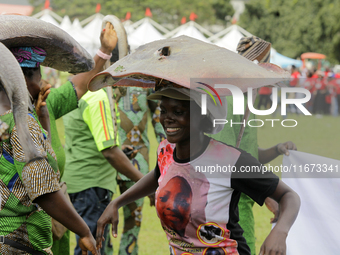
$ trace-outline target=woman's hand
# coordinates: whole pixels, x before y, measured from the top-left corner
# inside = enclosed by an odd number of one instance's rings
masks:
[[[114,48],[115,48],[118,41],[118,38],[113,26],[110,22],[107,22],[105,27],[101,32],[100,39],[101,43],[101,47],[100,50],[104,53],[110,55]]]
[[[137,156],[138,150],[134,150],[134,148],[132,146],[128,145],[122,145],[122,150],[125,154],[130,160],[134,158],[135,158],[136,154]],[[126,154],[125,152],[127,151],[129,153],[131,154]]]
[[[42,80],[41,83],[41,87],[35,107],[36,112],[39,119],[39,121],[44,129],[48,132],[48,136],[50,140],[50,122],[48,109],[46,104],[46,100],[50,92],[50,90],[52,86],[46,81]]]
[[[271,161],[280,155],[284,154],[287,156],[289,156],[289,151],[287,150],[297,150],[297,149],[296,145],[292,142],[290,141],[288,141],[284,143],[280,143],[276,145],[266,149],[258,148],[258,159],[261,164],[265,164]]]
[[[96,246],[98,250],[102,247],[102,241],[104,241],[104,230],[106,225],[110,223],[112,224],[112,234],[115,239],[117,236],[117,228],[119,220],[119,216],[117,203],[116,203],[114,199],[106,208],[105,210],[97,222],[96,242]]]
[[[58,191],[42,195],[36,198],[33,202],[38,204],[46,213],[66,227],[71,231],[78,235],[80,238],[79,244],[83,255],[87,255],[86,251],[88,250],[94,254],[99,254],[96,250],[95,240],[94,239],[89,228],[85,222],[76,211],[72,205],[67,199],[62,190],[58,190]],[[34,162],[29,164],[37,164],[35,160]]]
[[[47,116],[48,116],[48,112],[46,104],[46,100],[52,86],[46,81],[42,80],[41,83],[41,87],[39,95],[35,106],[36,112],[39,118],[43,118]]]
[[[82,237],[80,237],[79,242],[79,247],[80,247],[82,251],[82,255],[86,255],[88,254],[87,251],[89,251],[94,255],[98,255],[99,253],[96,249],[96,245],[95,240],[91,233],[89,231],[89,235]]]
[[[99,72],[103,71],[103,68],[107,60],[101,58],[96,54],[94,57],[95,65],[93,69],[89,71],[84,73],[80,73],[72,77],[72,81],[75,87],[77,94],[79,100],[87,91],[87,85],[92,77]],[[111,23],[107,23],[105,28],[101,32],[100,38],[101,44],[100,51],[108,55],[110,55],[115,47],[118,41],[117,35]]]
[[[282,143],[277,144],[276,148],[278,153],[281,155],[284,154],[287,156],[289,156],[289,151],[287,150],[297,150],[297,148],[295,144],[293,142],[289,141],[288,142]]]
[[[260,255],[285,255],[286,253],[286,239],[287,235],[286,233],[275,230],[275,226],[274,229],[273,229],[265,240],[260,250]]]

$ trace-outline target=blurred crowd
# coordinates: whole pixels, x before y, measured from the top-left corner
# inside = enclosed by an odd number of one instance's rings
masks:
[[[323,115],[327,115],[338,116],[340,113],[340,70],[333,69],[328,67],[323,70],[300,68],[300,69],[293,65],[290,69],[291,79],[287,85],[290,87],[300,87],[309,90],[311,94],[311,98],[305,105],[305,106],[309,112],[317,117],[321,117]],[[257,106],[258,110],[263,106],[266,108],[270,107],[272,101],[271,99],[272,89],[268,87],[262,87],[259,91],[259,100]],[[287,112],[299,114],[302,112],[293,105],[287,109]],[[291,93],[290,98],[302,98],[306,96],[302,93]]]

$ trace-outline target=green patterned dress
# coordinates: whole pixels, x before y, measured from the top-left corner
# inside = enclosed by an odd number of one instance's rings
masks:
[[[9,125],[9,139],[2,141],[0,149],[0,234],[7,238],[49,255],[52,254],[51,248],[52,244],[51,217],[36,204],[32,202],[39,196],[60,190],[59,181],[60,175],[55,154],[41,126],[32,113],[29,114],[28,121],[29,131],[37,149],[44,158],[25,164],[24,159],[24,154],[17,134],[17,130],[14,121],[12,112],[9,111],[0,116],[0,119]],[[28,254],[4,244],[0,244],[0,254]]]
[[[160,110],[158,102],[147,100],[147,96],[153,91],[150,89],[144,89],[136,87],[129,87],[127,90],[126,95],[119,99],[118,106],[120,123],[119,128],[119,135],[121,144],[139,146],[143,146],[138,152],[135,158],[130,161],[139,171],[145,175],[149,172],[149,143],[147,126],[148,115],[150,109],[155,134],[158,142],[162,141],[165,137],[163,128],[159,121]],[[142,213],[143,199],[139,199],[132,203],[123,207],[124,215],[124,228],[120,244],[119,255],[134,255],[138,254],[138,248],[137,241],[142,218]],[[118,172],[118,182],[121,194],[135,183],[123,175]]]

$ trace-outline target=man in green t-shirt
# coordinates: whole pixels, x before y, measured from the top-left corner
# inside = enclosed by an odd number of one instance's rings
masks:
[[[63,117],[66,137],[65,141],[66,165],[63,180],[67,182],[69,195],[76,210],[89,226],[91,231],[94,236],[96,235],[97,221],[111,200],[112,196],[116,189],[116,170],[130,178],[134,181],[138,181],[143,175],[133,167],[130,161],[120,149],[117,135],[114,131],[109,101],[106,91],[103,89],[95,92],[88,91],[80,100],[78,109],[75,110]],[[81,255],[81,251],[77,243],[74,255]],[[101,251],[104,255],[104,246]]]

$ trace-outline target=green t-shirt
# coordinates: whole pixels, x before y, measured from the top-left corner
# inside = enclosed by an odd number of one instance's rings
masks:
[[[64,172],[65,162],[65,154],[64,149],[60,141],[58,133],[56,124],[56,120],[68,113],[72,111],[78,107],[78,101],[76,93],[72,83],[68,81],[63,85],[56,89],[52,88],[50,93],[48,96],[46,101],[49,112],[50,122],[51,141],[52,147],[56,155],[59,169],[62,178]]]
[[[69,193],[76,193],[92,187],[98,187],[107,189],[114,193],[116,188],[116,178],[117,172],[105,158],[102,154],[101,151],[107,148],[118,145],[117,134],[114,134],[114,131],[108,97],[104,89],[94,92],[88,91],[79,101],[79,107],[63,117],[66,138],[65,143],[66,164],[65,168],[66,170],[62,179],[67,183]]]

